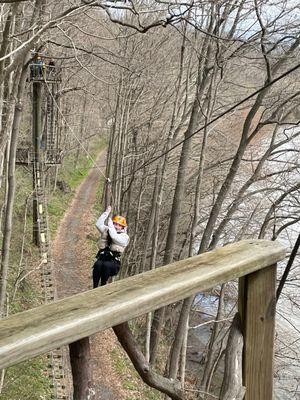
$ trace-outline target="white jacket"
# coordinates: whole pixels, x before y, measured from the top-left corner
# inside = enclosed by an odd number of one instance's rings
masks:
[[[109,212],[104,212],[99,218],[96,223],[96,228],[101,232],[101,237],[98,243],[99,249],[102,249],[108,246],[107,239],[107,234],[108,232],[112,240],[112,244],[110,246],[110,250],[119,252],[123,253],[129,242],[129,236],[125,231],[118,233],[115,228],[112,220],[109,216]],[[108,225],[105,225],[105,221],[108,217]]]

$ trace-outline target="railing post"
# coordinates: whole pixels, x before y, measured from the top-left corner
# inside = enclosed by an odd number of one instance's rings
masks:
[[[275,313],[276,264],[250,274],[240,279],[239,290],[239,311],[242,319],[244,339],[243,364],[243,384],[246,388],[245,400],[273,400],[274,351]]]

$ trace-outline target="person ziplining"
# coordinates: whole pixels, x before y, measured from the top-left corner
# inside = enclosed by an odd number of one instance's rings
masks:
[[[112,219],[109,216],[111,212],[111,206],[108,206],[105,212],[101,214],[96,223],[96,226],[99,231],[101,236],[98,242],[99,250],[96,256],[96,261],[93,266],[93,288],[98,287],[100,281],[101,286],[106,285],[109,278],[118,274],[121,266],[121,256],[128,244],[130,239],[127,233],[127,225],[126,218],[116,214]],[[107,225],[105,225],[106,218],[108,221]]]

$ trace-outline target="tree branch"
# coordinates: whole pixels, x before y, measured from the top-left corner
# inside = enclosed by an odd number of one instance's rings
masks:
[[[128,355],[137,371],[145,383],[163,393],[167,394],[171,399],[176,400],[184,400],[184,393],[181,388],[180,382],[177,380],[171,380],[160,375],[154,372],[145,358],[132,334],[127,322],[114,326],[113,329],[120,343]]]
[[[286,282],[288,275],[291,269],[295,258],[298,252],[300,245],[300,234],[299,234],[297,239],[290,256],[286,267],[284,272],[281,278],[276,294],[276,302],[277,302],[279,298],[282,291],[283,287]]]

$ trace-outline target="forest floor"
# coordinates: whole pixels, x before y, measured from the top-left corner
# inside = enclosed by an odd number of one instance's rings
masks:
[[[90,237],[96,237],[97,231],[95,227],[95,223],[97,216],[95,215],[94,206],[101,176],[98,168],[93,168],[86,179],[82,183],[77,190],[75,197],[70,207],[64,217],[57,232],[53,245],[53,253],[55,269],[57,296],[59,299],[92,289],[92,267],[94,260],[94,255],[91,249]],[[96,394],[95,398],[100,400],[133,399],[131,390],[128,397],[128,391],[124,387],[122,376],[116,372],[112,355],[115,352],[120,352],[121,350],[113,331],[110,329],[91,336],[91,358],[94,387]],[[105,162],[105,151],[103,151],[97,159],[97,165],[103,171]],[[138,394],[133,397],[139,399]]]

